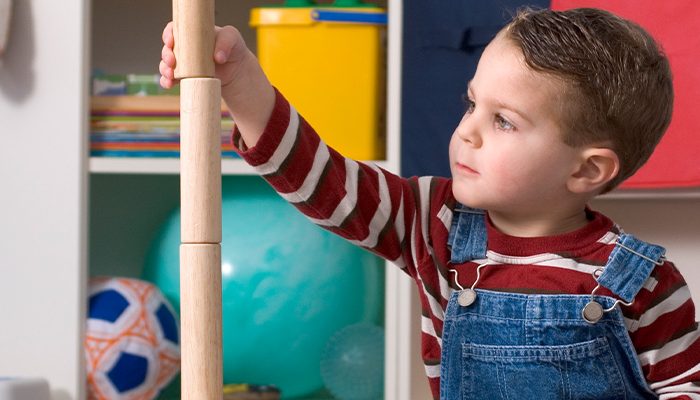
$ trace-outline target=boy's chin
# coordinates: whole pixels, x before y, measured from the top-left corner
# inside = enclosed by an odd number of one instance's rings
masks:
[[[453,189],[453,194],[456,200],[461,204],[468,207],[476,209],[487,209],[489,204],[482,199],[472,193],[460,193],[460,191]]]

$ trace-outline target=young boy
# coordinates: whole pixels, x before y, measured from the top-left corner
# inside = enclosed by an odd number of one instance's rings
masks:
[[[425,177],[404,179],[374,166],[347,159],[325,145],[307,123],[269,83],[256,60],[233,27],[217,28],[215,59],[224,97],[238,126],[232,138],[240,153],[276,190],[315,223],[394,262],[417,282],[422,308],[422,356],[435,399],[543,399],[582,398],[593,399],[700,398],[700,334],[688,288],[675,266],[664,258],[664,249],[627,235],[607,217],[588,208],[587,203],[633,174],[649,157],[671,119],[673,93],[668,61],[648,34],[637,25],[597,9],[577,9],[563,12],[526,10],[518,14],[485,49],[474,77],[468,84],[466,111],[452,137],[449,152],[452,178]],[[163,87],[172,87],[174,61],[171,25],[165,28],[161,68]]]

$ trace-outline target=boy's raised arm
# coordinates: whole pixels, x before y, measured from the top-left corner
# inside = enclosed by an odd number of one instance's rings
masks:
[[[228,107],[245,143],[249,148],[254,146],[263,132],[273,109],[275,101],[275,92],[254,55],[247,47],[238,30],[231,26],[216,27],[214,59],[216,66],[216,78],[221,79],[222,91],[222,97]],[[160,84],[165,88],[170,88],[177,82],[173,75],[176,61],[173,49],[175,45],[174,41],[172,21],[165,26],[162,37],[164,43],[159,68],[161,75]]]
[[[234,145],[245,152],[241,156],[284,198],[316,224],[391,261],[413,275],[416,270],[416,259],[423,258],[428,250],[428,227],[430,219],[443,205],[450,192],[448,180],[431,178],[408,180],[369,163],[358,162],[347,158],[325,144],[316,132],[270,84],[255,56],[246,46],[240,34],[233,26],[216,27],[214,58],[216,67],[215,76],[221,80],[223,98],[231,112],[244,146],[234,137]],[[160,65],[161,86],[168,89],[178,82],[174,77],[175,60],[172,22],[163,31],[163,46]],[[265,144],[260,139],[271,121],[276,122],[276,131],[269,130]],[[438,196],[437,210],[431,208],[432,200],[429,196]],[[423,200],[419,209],[416,199]]]

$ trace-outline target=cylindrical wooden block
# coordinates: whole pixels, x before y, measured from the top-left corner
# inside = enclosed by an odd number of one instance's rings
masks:
[[[221,243],[221,113],[220,80],[211,78],[189,78],[181,81],[181,239],[182,243]]]
[[[182,399],[195,400],[222,399],[223,382],[221,307],[222,302],[221,287],[221,252],[219,244],[181,244],[180,249],[180,292],[182,361],[181,374]]]
[[[215,23],[214,18],[214,0],[173,0],[173,31],[175,42],[174,48],[176,59],[175,77],[179,79],[194,77],[214,77],[214,62],[213,57],[215,32],[214,27]]]

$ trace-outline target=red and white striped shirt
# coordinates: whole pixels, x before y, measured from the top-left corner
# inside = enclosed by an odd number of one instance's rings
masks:
[[[255,147],[248,149],[236,130],[232,142],[243,158],[285,198],[316,224],[391,261],[416,281],[421,304],[422,356],[433,396],[439,398],[440,361],[443,318],[450,294],[457,286],[454,281],[456,274],[462,287],[469,287],[475,280],[477,263],[451,264],[447,239],[456,202],[452,194],[450,179],[436,177],[402,178],[371,164],[361,163],[344,157],[326,145],[278,92],[276,103],[267,127]],[[488,223],[488,259],[500,263],[483,268],[478,288],[508,292],[550,294],[589,294],[597,284],[591,273],[606,264],[620,230],[607,216],[588,210],[589,223],[577,231],[549,237],[522,238],[505,235]],[[663,399],[700,399],[700,332],[689,290],[682,276],[671,262],[656,267],[631,306],[622,308],[630,336],[649,385]],[[596,294],[611,295],[603,289]]]

